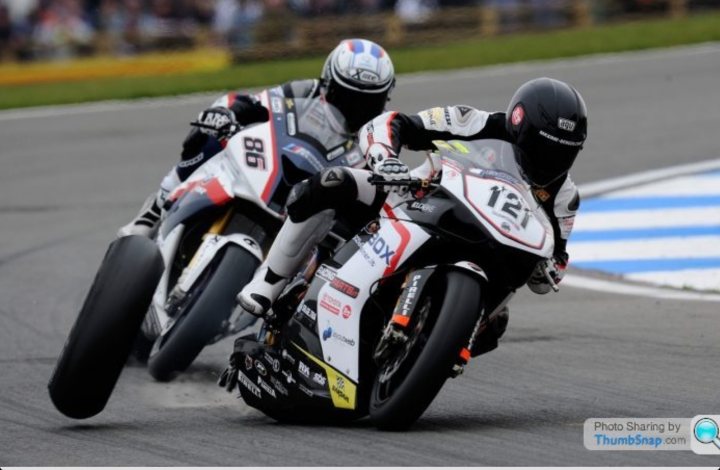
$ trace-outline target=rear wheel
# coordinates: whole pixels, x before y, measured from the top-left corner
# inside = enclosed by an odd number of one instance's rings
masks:
[[[157,346],[150,355],[148,362],[148,371],[157,381],[169,381],[176,377],[178,373],[188,368],[205,346],[220,334],[225,321],[229,318],[234,308],[236,295],[251,279],[259,264],[257,258],[239,246],[230,244],[220,257],[218,262],[210,265],[205,276],[193,290],[194,297],[182,312],[178,312],[178,318],[170,330],[158,339]]]
[[[84,419],[95,415],[104,409],[127,359],[164,269],[162,257],[155,243],[146,237],[136,235],[119,238],[110,245],[80,312],[70,333],[48,386],[51,399],[58,410],[71,418]]]
[[[409,339],[388,355],[380,366],[372,388],[369,409],[371,419],[380,429],[399,430],[407,428],[419,418],[439,392],[458,360],[461,349],[466,346],[481,311],[480,285],[477,280],[461,272],[451,271],[442,276],[437,275],[432,285],[426,289],[405,331]]]

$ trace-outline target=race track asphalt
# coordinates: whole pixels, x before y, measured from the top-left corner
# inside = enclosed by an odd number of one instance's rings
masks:
[[[46,387],[52,368],[105,250],[118,227],[128,221],[176,158],[189,121],[212,97],[198,96],[176,101],[44,111],[0,112],[0,465],[399,465],[717,465],[719,459],[686,452],[631,451],[621,452],[588,451],[583,447],[582,424],[588,417],[690,417],[703,413],[720,413],[720,378],[715,369],[720,352],[720,309],[717,303],[661,300],[588,291],[569,287],[540,299],[523,290],[513,301],[508,335],[497,350],[472,362],[464,375],[448,384],[412,431],[394,434],[380,432],[364,421],[345,427],[280,426],[213,385],[232,345],[228,340],[207,349],[184,378],[170,385],[153,383],[143,368],[127,368],[105,412],[81,423],[61,416],[50,403]],[[584,183],[644,170],[720,157],[720,92],[720,45],[436,74],[400,77],[391,106],[410,113],[434,105],[464,103],[491,110],[504,108],[514,89],[529,77],[547,75],[570,81],[583,92],[589,108],[589,141],[573,172],[576,182]]]

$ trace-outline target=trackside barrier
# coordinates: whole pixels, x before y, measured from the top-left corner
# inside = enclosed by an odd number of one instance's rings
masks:
[[[513,2],[511,7],[492,6],[492,1],[476,6],[442,8],[412,22],[391,12],[365,14],[357,13],[300,19],[289,12],[268,13],[257,23],[251,26],[253,42],[246,47],[218,46],[222,41],[209,30],[197,28],[191,38],[185,36],[176,45],[190,46],[181,52],[148,52],[133,56],[118,58],[110,55],[110,51],[117,50],[111,37],[98,32],[93,49],[98,56],[57,62],[3,63],[0,57],[0,86],[67,81],[124,76],[156,76],[185,72],[198,72],[222,69],[233,63],[326,54],[328,46],[348,37],[364,37],[376,40],[388,48],[438,44],[449,41],[522,32],[581,27],[621,20],[663,16],[677,18],[699,9],[720,8],[720,3],[715,0],[657,0],[646,2],[630,0],[547,0],[541,8],[533,8],[530,2]],[[633,3],[647,5],[652,8],[629,12],[623,7]],[[147,37],[143,48],[152,51],[154,47],[167,47],[172,41],[154,45]]]

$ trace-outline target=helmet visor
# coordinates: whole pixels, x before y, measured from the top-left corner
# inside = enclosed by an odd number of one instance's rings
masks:
[[[527,176],[532,184],[541,187],[547,186],[567,174],[582,147],[582,142],[572,142],[560,143],[553,140],[554,136],[546,137],[539,133],[528,136],[517,144],[523,150],[520,154],[520,163]]]
[[[346,120],[350,131],[355,132],[364,124],[377,116],[383,112],[387,101],[389,90],[378,93],[361,92],[346,88],[331,80],[328,86],[326,94],[326,100],[333,105],[342,113]]]

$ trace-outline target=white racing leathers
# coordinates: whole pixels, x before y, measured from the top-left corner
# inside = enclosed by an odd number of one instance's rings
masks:
[[[415,115],[408,115],[396,112],[386,112],[363,126],[358,137],[361,149],[368,157],[368,164],[372,167],[376,162],[373,155],[386,156],[397,156],[402,146],[414,150],[434,150],[433,140],[457,140],[498,139],[513,143],[513,137],[506,131],[504,111],[491,113],[463,105],[429,108]],[[568,259],[566,246],[580,202],[578,190],[568,175],[543,188],[533,187],[533,194],[549,216],[554,230],[555,240],[555,259],[565,265]],[[441,166],[435,157],[431,156],[426,163],[412,172],[415,177],[435,177]]]

